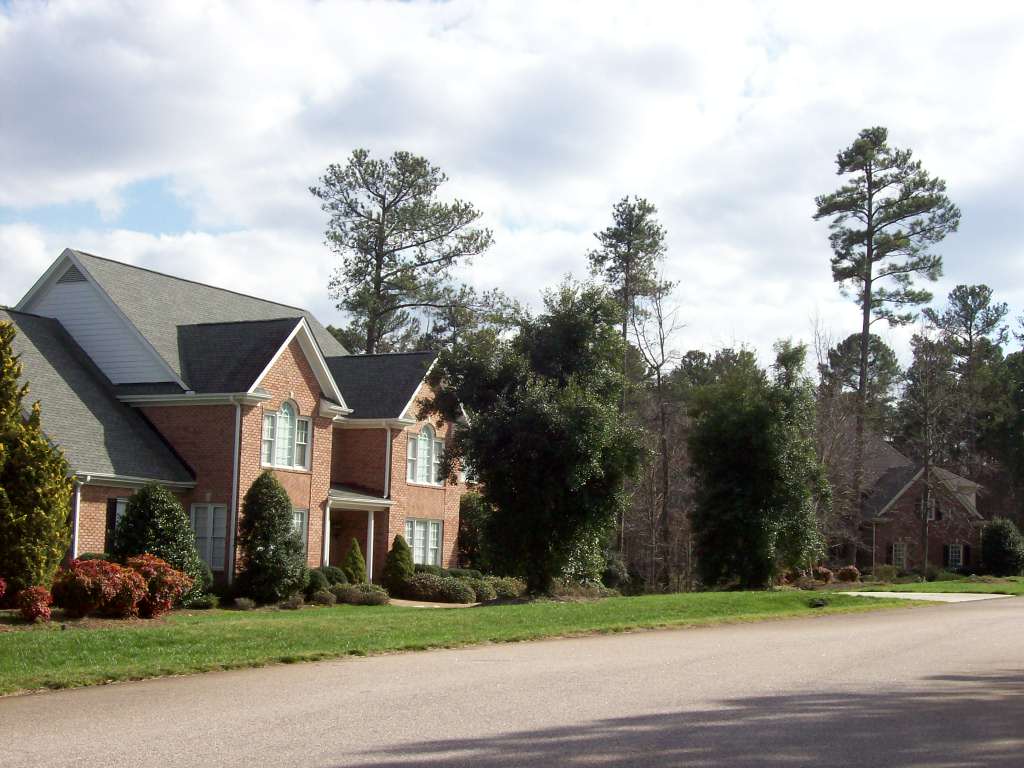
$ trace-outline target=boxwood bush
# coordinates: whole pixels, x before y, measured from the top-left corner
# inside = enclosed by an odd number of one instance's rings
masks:
[[[489,576],[484,579],[494,588],[497,598],[504,599],[513,599],[521,597],[526,592],[526,585],[523,580],[513,577],[507,577]]]
[[[469,603],[476,602],[476,592],[466,579],[461,579],[450,576],[439,576],[429,573],[418,573],[405,580],[399,591],[402,597],[409,599],[430,602],[461,603]]]
[[[338,584],[331,588],[331,593],[336,597],[338,602],[355,605],[385,605],[389,600],[388,592],[378,585],[367,583],[358,584]]]

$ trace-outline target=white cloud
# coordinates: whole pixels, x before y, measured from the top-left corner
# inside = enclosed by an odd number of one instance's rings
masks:
[[[327,164],[364,145],[380,155],[402,147],[427,155],[452,176],[449,192],[477,202],[497,236],[497,247],[465,272],[479,286],[497,285],[527,301],[568,271],[583,272],[592,232],[606,225],[612,202],[626,194],[641,194],[659,205],[671,245],[665,273],[680,281],[684,347],[748,341],[764,352],[778,336],[807,337],[814,313],[839,337],[857,329],[857,311],[831,284],[825,224],[812,222],[813,196],[836,187],[833,155],[867,125],[886,124],[897,145],[912,146],[930,170],[944,176],[964,213],[963,230],[944,244],[947,278],[935,290],[940,297],[956,282],[990,282],[1017,312],[1024,308],[1022,208],[1016,188],[1024,167],[1019,131],[1024,109],[1014,95],[1024,63],[1024,12],[1015,4],[958,5],[862,4],[855,15],[823,3],[717,4],[482,3],[460,0],[448,3],[18,3],[0,19],[0,104],[16,106],[0,117],[0,203],[32,222],[32,205],[90,201],[110,220],[89,231],[24,223],[0,227],[0,302],[14,303],[35,274],[66,245],[302,305],[336,321],[325,287],[334,259],[321,244],[323,218],[307,188]],[[162,177],[193,216],[194,232],[171,236],[116,229],[127,184]]]

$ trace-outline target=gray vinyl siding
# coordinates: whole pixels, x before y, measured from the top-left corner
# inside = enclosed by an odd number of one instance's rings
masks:
[[[131,329],[109,304],[92,283],[83,281],[67,282],[51,281],[32,300],[26,311],[58,319],[79,345],[114,384],[169,381],[171,376],[155,355]]]

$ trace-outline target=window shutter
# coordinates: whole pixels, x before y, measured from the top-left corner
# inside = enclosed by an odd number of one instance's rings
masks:
[[[114,536],[117,520],[117,498],[112,498],[107,500],[106,513],[106,518],[104,542],[104,551],[109,553],[113,546]]]
[[[946,543],[943,547],[943,567],[948,569],[950,562],[950,546]]]
[[[893,564],[894,556],[894,545],[891,543],[887,545],[886,552],[886,564],[891,565]]]
[[[935,511],[935,517],[936,521],[943,520],[943,513],[941,505],[936,504]]]
[[[969,566],[971,562],[970,558],[971,548],[969,544],[964,544],[962,548],[962,566],[965,567]]]

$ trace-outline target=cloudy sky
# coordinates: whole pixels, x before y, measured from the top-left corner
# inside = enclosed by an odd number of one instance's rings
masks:
[[[814,196],[837,187],[833,157],[862,127],[886,125],[893,145],[911,147],[931,172],[947,179],[950,195],[963,211],[961,230],[942,243],[946,276],[933,289],[940,298],[956,283],[988,282],[1017,315],[1024,311],[1024,107],[1019,97],[1024,63],[1024,7],[1017,3],[862,2],[842,7],[831,3],[537,2],[114,3],[0,1],[0,303],[14,304],[65,245],[308,308],[326,323],[342,322],[325,289],[335,259],[322,243],[325,218],[307,189],[327,165],[361,146],[380,156],[402,148],[429,157],[452,177],[445,193],[474,201],[495,233],[496,246],[464,273],[478,287],[498,286],[528,303],[567,272],[583,275],[594,232],[607,224],[612,203],[628,193],[645,196],[657,205],[670,237],[665,273],[680,283],[675,297],[686,325],[675,341],[680,349],[747,343],[766,353],[776,337],[809,338],[814,316],[836,338],[858,329],[858,312],[831,283],[826,224],[812,221]],[[905,344],[906,332],[884,332],[895,345]]]

